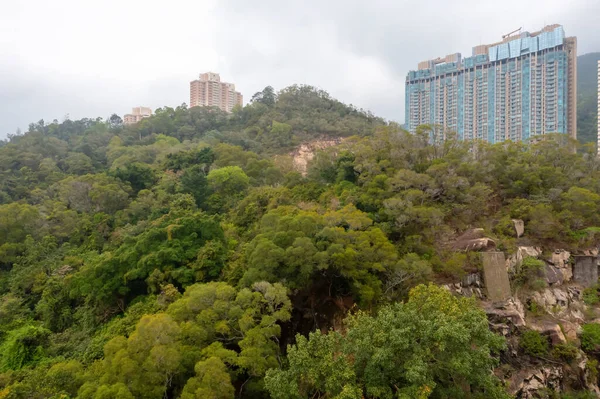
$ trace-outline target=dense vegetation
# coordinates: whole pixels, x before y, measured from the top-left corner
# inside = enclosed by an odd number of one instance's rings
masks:
[[[593,142],[597,142],[598,90],[598,70],[597,63],[600,58],[600,53],[588,53],[577,58],[577,106],[578,140],[583,143]]]
[[[507,396],[491,372],[504,341],[488,331],[486,316],[472,300],[458,299],[429,282],[454,281],[477,266],[477,259],[452,250],[449,242],[466,229],[479,226],[505,250],[515,246],[511,217],[524,219],[527,237],[533,244],[558,243],[565,248],[599,243],[600,163],[589,146],[575,153],[576,144],[561,136],[548,136],[533,144],[515,143],[489,144],[437,140],[426,126],[415,135],[328,97],[327,93],[305,86],[291,87],[276,94],[270,87],[255,95],[251,104],[228,115],[211,108],[165,107],[135,126],[123,126],[119,117],[33,124],[24,135],[11,137],[0,149],[0,398],[228,398],[233,397],[320,398],[502,398]],[[318,153],[305,177],[294,170],[288,151],[303,141],[326,137],[344,138],[341,144]]]

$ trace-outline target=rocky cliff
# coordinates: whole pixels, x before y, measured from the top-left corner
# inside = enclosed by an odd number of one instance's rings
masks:
[[[303,143],[295,150],[289,154],[292,158],[294,168],[304,176],[306,175],[308,167],[308,163],[313,159],[317,151],[340,144],[342,141],[341,137],[333,139],[329,138],[323,138]]]
[[[495,371],[506,383],[510,393],[517,398],[552,398],[564,393],[587,391],[589,395],[600,397],[600,390],[597,383],[598,366],[596,350],[583,351],[581,347],[583,325],[600,322],[600,313],[597,307],[598,257],[598,249],[580,250],[577,254],[561,249],[545,249],[529,246],[521,246],[507,253],[496,250],[479,228],[461,235],[452,246],[456,250],[482,250],[482,270],[469,274],[460,282],[444,285],[447,289],[458,295],[475,297],[488,316],[490,329],[506,337],[508,347],[501,355],[501,363]],[[510,285],[505,288],[500,288],[503,276],[509,279]],[[521,222],[515,222],[516,234],[522,234]],[[483,244],[474,246],[474,240]]]

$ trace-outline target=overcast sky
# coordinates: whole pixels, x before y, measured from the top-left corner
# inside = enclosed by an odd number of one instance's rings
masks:
[[[86,117],[107,117],[113,112],[122,116],[134,106],[175,106],[189,101],[189,82],[205,71],[220,72],[222,80],[235,83],[247,102],[255,92],[270,84],[277,90],[295,83],[318,86],[343,102],[350,103],[391,120],[404,122],[404,80],[408,70],[415,69],[419,61],[455,52],[470,55],[472,45],[498,41],[503,34],[520,27],[531,32],[551,23],[562,23],[568,36],[578,36],[578,54],[600,51],[600,0],[368,0],[173,0],[167,1],[139,0],[0,0],[0,138],[34,121]]]

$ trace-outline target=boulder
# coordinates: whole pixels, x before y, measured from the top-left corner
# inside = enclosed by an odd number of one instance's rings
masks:
[[[570,320],[571,320],[577,323],[582,324],[585,322],[585,316],[581,310],[577,309],[569,309],[565,316]]]
[[[596,382],[597,378],[592,377],[590,370],[586,366],[589,359],[586,355],[582,355],[578,360],[577,367],[579,374],[577,377],[579,382],[583,381],[583,387],[589,391],[591,391],[596,397],[600,398],[600,389]]]
[[[483,287],[483,282],[479,273],[471,273],[464,277],[461,282],[461,286],[464,287],[475,287],[479,288]]]
[[[458,283],[442,285],[443,288],[456,295],[459,295],[467,297],[475,297],[479,299],[484,299],[484,293],[482,288],[483,286],[481,279],[477,273],[466,276],[461,283]]]
[[[511,275],[514,275],[516,271],[517,267],[521,265],[522,259],[518,259],[518,257],[517,253],[507,256],[505,264],[507,272]]]
[[[525,257],[537,257],[541,255],[542,253],[541,249],[537,247],[533,247],[521,246],[523,247],[518,247],[517,253],[518,251],[519,255],[520,253],[521,259]]]
[[[520,219],[512,219],[512,220],[515,230],[518,239],[520,237],[524,234],[524,221]]]
[[[581,290],[574,287],[554,287],[544,289],[544,290],[532,293],[528,300],[536,302],[546,313],[560,317],[562,321],[567,321],[577,323],[583,322],[584,316],[581,310],[584,306],[581,300]]]
[[[558,305],[562,307],[568,307],[570,302],[569,297],[567,292],[561,289],[555,288],[551,289],[553,295],[556,300],[557,305]]]
[[[481,238],[477,239],[462,241],[458,241],[454,243],[453,247],[455,251],[465,251],[463,252],[472,251],[480,251],[492,249],[496,247],[495,241],[489,238]]]
[[[567,340],[559,324],[554,323],[550,322],[547,322],[540,325],[536,324],[531,324],[530,327],[535,330],[541,333],[541,334],[549,337],[553,346],[559,344],[566,344]]]
[[[553,308],[556,304],[556,299],[553,294],[551,290],[546,289],[541,291],[535,292],[531,295],[531,299],[544,309],[546,312],[551,313]]]
[[[568,307],[570,303],[568,293],[558,288],[547,288],[541,291],[535,292],[530,296],[537,304],[543,307],[550,313],[554,312],[556,305],[564,308]]]
[[[523,304],[516,298],[512,297],[506,301],[502,302],[487,303],[484,308],[492,327],[498,327],[502,326],[499,330],[508,332],[513,329],[526,326],[525,315]],[[503,327],[504,324],[509,328]]]
[[[599,251],[598,248],[591,248],[593,249],[588,249],[583,251],[583,255],[593,256],[597,256],[599,255]]]
[[[577,340],[581,327],[579,324],[564,320],[561,320],[560,323],[564,335],[567,340],[572,341]]]
[[[571,287],[567,287],[566,293],[567,292],[570,302],[582,301],[582,296],[583,292],[581,288],[577,287]]]
[[[547,366],[536,369],[529,369],[521,370],[513,375],[510,379],[509,384],[509,393],[517,398],[539,398],[543,391],[548,388],[560,392],[561,388],[561,383],[564,376],[562,368],[558,366]]]
[[[557,249],[551,256],[547,261],[551,266],[549,266],[562,276],[562,280],[559,284],[570,281],[573,277],[573,271],[572,266],[570,262],[570,252],[561,249]],[[549,277],[549,283],[551,284]]]
[[[561,392],[561,382],[564,377],[562,367],[558,366],[548,366],[528,372],[521,382],[517,384],[516,397],[526,399],[540,397],[538,391],[548,388],[557,392]]]
[[[561,285],[565,280],[565,278],[562,272],[562,270],[552,265],[546,264],[545,270],[546,280],[548,284],[552,286],[555,285]]]
[[[550,263],[557,267],[564,267],[564,266],[569,264],[570,256],[571,256],[570,252],[560,249],[556,249],[548,261]]]
[[[461,235],[457,238],[457,241],[462,240],[469,240],[481,238],[485,237],[485,232],[483,228],[473,228],[468,230],[467,230]]]
[[[491,323],[490,321],[489,326],[490,330],[497,334],[501,335],[505,337],[508,337],[511,331],[511,327],[507,324],[503,323]],[[513,356],[517,357],[517,355],[516,351],[513,355]]]
[[[539,257],[542,253],[541,249],[536,247],[529,247],[523,246],[517,248],[517,251],[513,254],[507,257],[506,264],[507,271],[511,274],[514,274],[522,264],[523,258],[528,257]]]
[[[464,296],[469,297],[475,297],[479,299],[483,299],[484,297],[483,291],[479,288],[473,288],[467,287],[469,288],[463,288],[462,291]]]
[[[475,228],[466,231],[454,241],[451,245],[452,249],[456,251],[479,251],[493,249],[496,247],[495,241],[490,238],[486,237],[483,229],[479,228]]]

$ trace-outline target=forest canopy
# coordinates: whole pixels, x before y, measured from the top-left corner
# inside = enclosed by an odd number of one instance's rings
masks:
[[[477,265],[466,254],[455,251],[447,244],[469,228],[480,228],[504,250],[516,247],[511,219],[523,219],[527,236],[533,245],[556,244],[564,248],[600,244],[600,163],[592,146],[581,146],[562,135],[547,135],[534,142],[488,144],[456,141],[450,133],[440,138],[436,127],[422,126],[416,134],[330,97],[328,93],[309,86],[292,86],[276,93],[270,86],[254,95],[251,103],[228,114],[214,108],[163,107],[138,124],[124,126],[120,117],[32,123],[25,134],[12,136],[0,148],[0,398],[276,398],[507,397],[492,371],[504,346],[503,339],[488,330],[485,315],[472,300],[456,298],[432,283],[457,282]],[[339,144],[316,151],[306,173],[293,167],[292,153],[300,144],[330,140]]]

